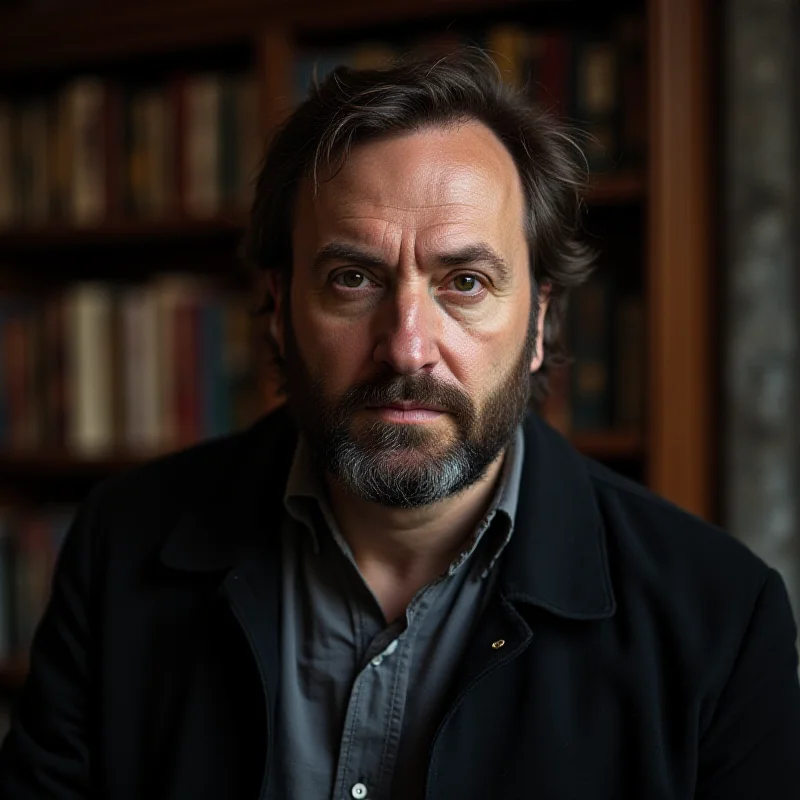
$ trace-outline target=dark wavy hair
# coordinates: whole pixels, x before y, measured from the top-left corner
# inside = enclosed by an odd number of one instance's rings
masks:
[[[490,56],[475,47],[444,58],[403,60],[385,69],[355,70],[342,66],[332,71],[322,82],[314,82],[307,97],[276,132],[269,145],[256,181],[255,195],[242,252],[248,267],[281,272],[283,290],[288,295],[292,265],[291,235],[296,191],[301,178],[311,178],[316,188],[323,166],[338,172],[353,147],[373,139],[472,120],[485,124],[507,148],[519,172],[526,202],[526,222],[534,305],[538,307],[539,287],[549,285],[550,299],[545,321],[542,367],[531,375],[531,400],[537,406],[547,395],[550,368],[566,359],[563,332],[568,292],[584,282],[592,270],[592,254],[580,237],[582,197],[587,177],[582,154],[568,128],[546,112],[533,106],[525,93],[507,86]],[[258,313],[269,313],[274,306],[267,296]]]

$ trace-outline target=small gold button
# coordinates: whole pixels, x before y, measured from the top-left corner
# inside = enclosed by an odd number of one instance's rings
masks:
[[[498,649],[502,648],[505,644],[505,640],[501,639],[496,641],[492,644],[492,648],[494,649]]]

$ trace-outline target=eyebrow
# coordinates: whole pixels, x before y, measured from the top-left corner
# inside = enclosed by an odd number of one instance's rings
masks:
[[[501,284],[511,280],[511,270],[506,260],[485,243],[476,243],[452,252],[436,255],[436,262],[443,266],[466,266],[479,263],[488,264],[496,273]],[[382,258],[357,246],[339,241],[333,241],[319,249],[313,260],[313,271],[318,272],[331,262],[347,262],[353,265],[367,268],[374,267],[389,267],[388,263]]]

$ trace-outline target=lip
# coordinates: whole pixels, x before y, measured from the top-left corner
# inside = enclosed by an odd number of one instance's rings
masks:
[[[446,409],[440,406],[420,403],[413,401],[399,401],[393,403],[377,406],[369,406],[368,408],[377,410],[384,409],[390,409],[402,411],[428,411],[442,413],[446,412]]]
[[[442,417],[445,412],[441,407],[424,404],[412,401],[401,401],[401,402],[378,406],[367,407],[366,411],[376,415],[385,422],[396,424],[422,425],[431,423]]]

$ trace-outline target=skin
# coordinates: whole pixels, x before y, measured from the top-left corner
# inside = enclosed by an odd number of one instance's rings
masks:
[[[453,127],[437,127],[365,143],[354,148],[343,169],[314,193],[310,180],[299,186],[294,225],[291,315],[296,345],[310,375],[323,377],[327,390],[339,396],[358,381],[369,380],[387,370],[400,375],[428,373],[465,391],[481,409],[488,388],[499,386],[521,356],[529,321],[531,291],[528,250],[523,222],[525,205],[518,173],[509,153],[490,130],[476,121]],[[444,571],[472,533],[492,498],[504,456],[502,452],[480,480],[460,493],[428,506],[410,509],[387,508],[345,492],[329,475],[327,483],[334,515],[364,577],[390,621],[403,612],[417,591]],[[448,414],[387,408],[359,410],[354,423],[366,425],[377,417],[400,424],[429,426],[432,441],[451,441],[457,430]],[[271,289],[276,300],[275,329],[281,350],[286,315],[277,278],[273,277]],[[538,326],[540,343],[548,293],[541,289]],[[470,247],[473,251],[464,263],[443,260],[444,255],[465,254]],[[534,372],[541,364],[541,347],[537,347],[529,368]],[[396,458],[419,457],[411,451]]]

